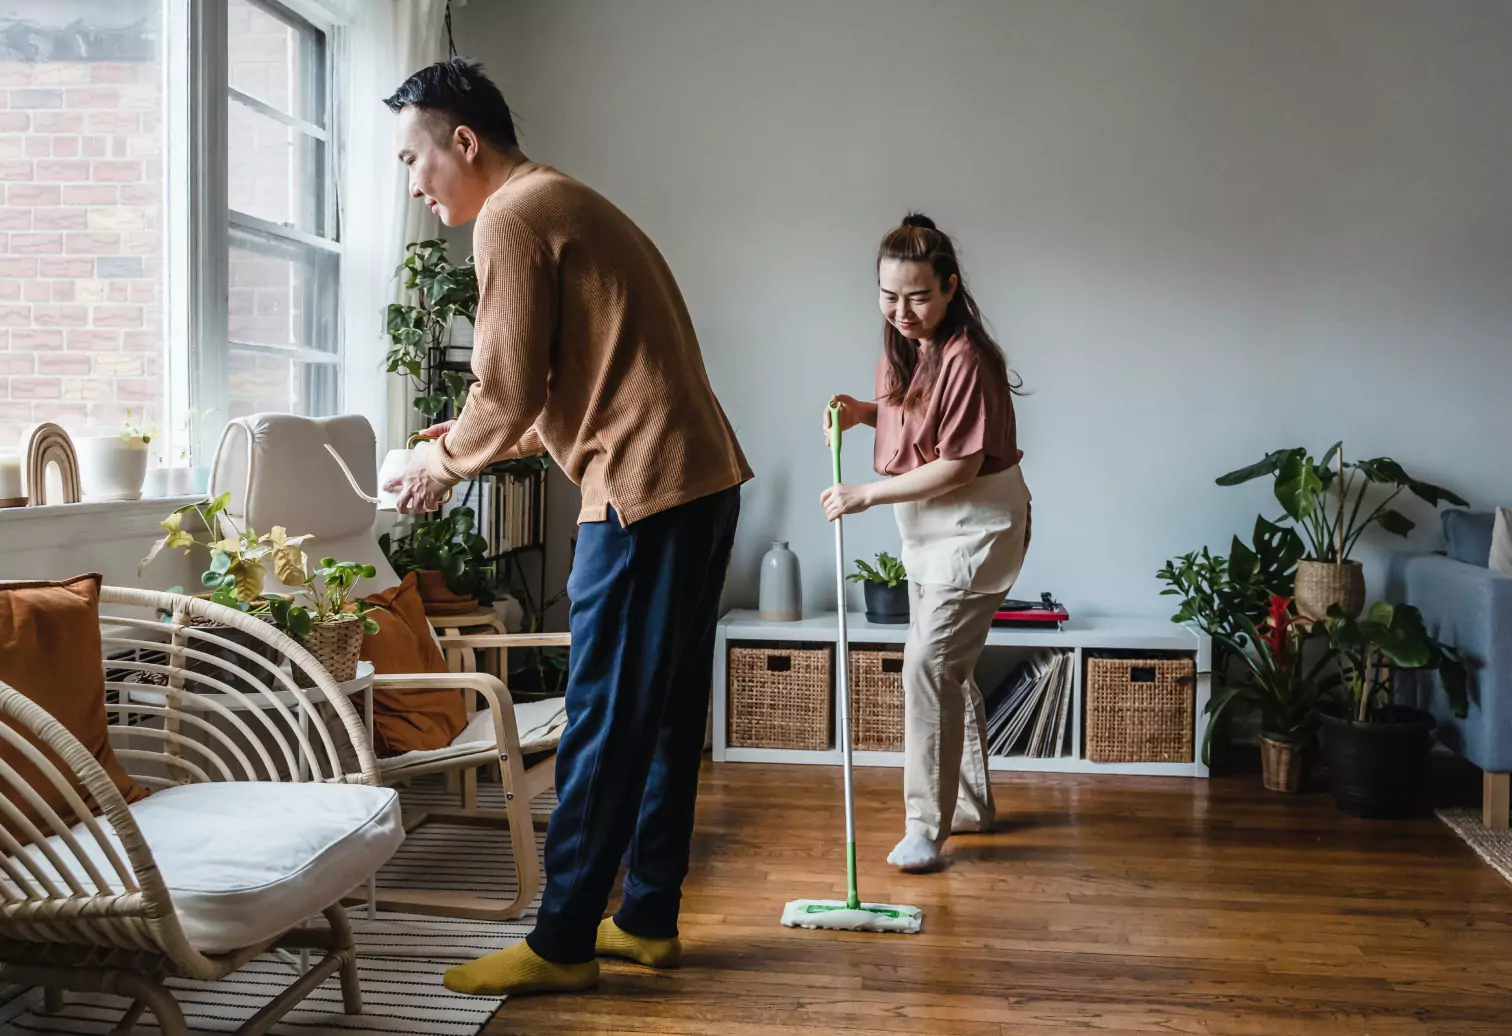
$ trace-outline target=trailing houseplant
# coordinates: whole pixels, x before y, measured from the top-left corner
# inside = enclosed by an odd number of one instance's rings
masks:
[[[263,593],[268,571],[276,552],[296,549],[306,537],[288,537],[282,532],[259,535],[250,527],[240,528],[227,512],[231,495],[228,491],[211,500],[191,503],[175,509],[159,524],[166,534],[157,541],[139,564],[139,574],[165,549],[181,549],[188,555],[200,550],[207,554],[207,564],[200,576],[200,583],[210,601],[270,622]],[[241,631],[205,620],[190,628],[213,631],[216,637],[234,642],[276,663],[280,657],[277,650]],[[200,639],[192,639],[188,647],[224,658],[240,667],[248,668],[247,660],[231,650]],[[216,666],[190,659],[187,667],[192,671],[213,671]],[[173,587],[170,592],[181,592],[180,587]]]
[[[902,562],[887,552],[880,552],[875,555],[876,566],[859,559],[855,561],[857,571],[846,578],[850,581],[862,583],[865,600],[866,618],[870,623],[900,625],[910,622],[910,604],[906,569]]]
[[[282,536],[284,529],[275,526],[273,533],[279,547],[274,553],[275,575],[283,585],[300,587],[292,594],[266,593],[266,609],[274,624],[312,653],[337,682],[353,680],[364,636],[379,633],[378,623],[367,613],[375,607],[353,595],[357,581],[377,575],[374,566],[325,558],[312,570],[304,553]],[[296,667],[295,679],[302,686],[313,685],[303,670]]]
[[[494,596],[494,565],[487,560],[487,542],[474,532],[475,514],[471,507],[459,506],[436,518],[415,522],[401,529],[398,535],[387,533],[379,538],[380,546],[398,574],[416,573],[422,598],[429,614],[459,614],[492,604]]]
[[[1274,495],[1285,513],[1306,538],[1307,554],[1298,565],[1296,592],[1298,613],[1321,622],[1335,604],[1349,617],[1357,617],[1364,605],[1363,569],[1350,555],[1366,531],[1374,525],[1393,535],[1407,536],[1416,524],[1392,505],[1404,491],[1435,507],[1444,502],[1467,506],[1466,501],[1447,489],[1414,478],[1390,457],[1347,462],[1338,442],[1317,461],[1304,447],[1276,450],[1259,461],[1217,478],[1217,485],[1232,486],[1268,476],[1274,480]],[[1331,494],[1335,499],[1333,514],[1329,515],[1328,500]],[[1375,499],[1367,510],[1367,499]]]
[[[1341,810],[1354,815],[1378,817],[1399,816],[1410,810],[1422,786],[1435,720],[1429,713],[1395,702],[1393,675],[1402,671],[1436,674],[1455,716],[1464,717],[1468,707],[1468,673],[1462,654],[1429,634],[1419,611],[1408,604],[1375,603],[1364,617],[1357,620],[1335,606],[1323,624],[1337,668],[1333,677],[1340,705],[1336,713],[1323,716],[1325,750],[1333,795]]]
[[[472,264],[460,265],[450,262],[445,241],[434,239],[407,244],[405,258],[396,271],[410,295],[410,301],[389,304],[386,316],[386,329],[390,344],[386,357],[386,371],[411,378],[415,388],[414,409],[429,422],[435,421],[450,404],[453,414],[460,412],[466,393],[466,382],[461,373],[444,368],[454,320],[459,316],[471,321],[476,317],[478,298],[476,271]]]
[[[1326,702],[1325,677],[1332,658],[1328,651],[1308,650],[1314,638],[1307,624],[1297,620],[1290,597],[1273,596],[1269,602],[1266,622],[1259,627],[1241,612],[1232,617],[1239,634],[1213,633],[1213,640],[1224,645],[1233,657],[1243,664],[1244,676],[1222,686],[1209,701],[1205,710],[1209,717],[1203,745],[1204,762],[1209,758],[1209,740],[1219,719],[1240,708],[1259,719],[1264,784],[1268,789],[1289,792],[1300,791],[1302,768],[1307,750],[1317,733]]]

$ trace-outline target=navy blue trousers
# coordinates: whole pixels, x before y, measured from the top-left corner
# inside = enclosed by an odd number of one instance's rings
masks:
[[[628,866],[616,923],[628,933],[653,938],[675,937],[682,884],[688,869],[698,779],[710,698],[715,627],[739,512],[739,488],[735,487],[622,527],[612,511],[608,521],[581,524],[569,582],[571,646],[566,697],[567,724],[556,755],[557,803],[544,842],[546,881],[537,926],[526,939],[536,954],[553,963],[582,963],[594,958],[595,935],[622,859]]]

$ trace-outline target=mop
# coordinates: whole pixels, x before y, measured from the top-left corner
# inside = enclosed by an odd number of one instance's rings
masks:
[[[846,901],[796,900],[786,904],[782,918],[784,926],[817,929],[915,934],[920,931],[922,914],[917,907],[861,902],[858,896],[848,681],[848,627],[846,606],[845,559],[842,517],[834,520],[839,628],[836,656],[836,683],[838,692],[839,732],[843,762],[845,820],[847,847],[847,879],[848,897]],[[841,449],[840,406],[832,402],[829,412],[833,479],[835,485],[841,484]]]

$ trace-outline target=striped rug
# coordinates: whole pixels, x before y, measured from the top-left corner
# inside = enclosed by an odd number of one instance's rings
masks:
[[[276,1036],[320,1036],[334,1034],[397,1036],[475,1036],[503,1003],[503,999],[459,996],[444,989],[440,978],[447,967],[515,942],[531,930],[533,911],[515,922],[495,923],[383,912],[370,919],[364,906],[348,908],[358,948],[364,1012],[360,1017],[343,1015],[338,981],[333,977],[269,1031]],[[428,824],[410,836],[379,877],[379,886],[468,890],[503,899],[513,897],[515,877],[507,832],[475,827]],[[231,1033],[293,979],[293,964],[268,954],[216,984],[170,980],[192,1032]],[[106,1036],[129,1005],[124,998],[91,994],[69,994],[63,1012],[54,1016],[40,1014],[41,991],[12,991],[9,1003],[0,988],[0,1032],[7,1034],[70,1034]],[[407,809],[457,804],[439,778],[428,778],[400,791]],[[500,786],[484,782],[478,790],[482,807],[503,808]],[[150,1012],[137,1024],[137,1033],[159,1032]],[[532,805],[543,812],[555,804],[550,792]]]

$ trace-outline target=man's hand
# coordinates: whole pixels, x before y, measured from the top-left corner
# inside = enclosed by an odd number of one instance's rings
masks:
[[[424,451],[432,447],[422,443],[414,449],[408,466],[402,476],[391,478],[383,487],[385,491],[397,493],[396,510],[402,514],[418,514],[436,511],[449,493],[451,488],[433,479],[427,468]]]
[[[829,521],[834,521],[843,515],[861,513],[869,509],[872,505],[870,498],[869,486],[864,484],[837,484],[824,491],[821,497],[821,504],[825,511]]]
[[[456,419],[451,419],[431,426],[414,434],[425,439],[434,440],[451,431],[456,422]]]

